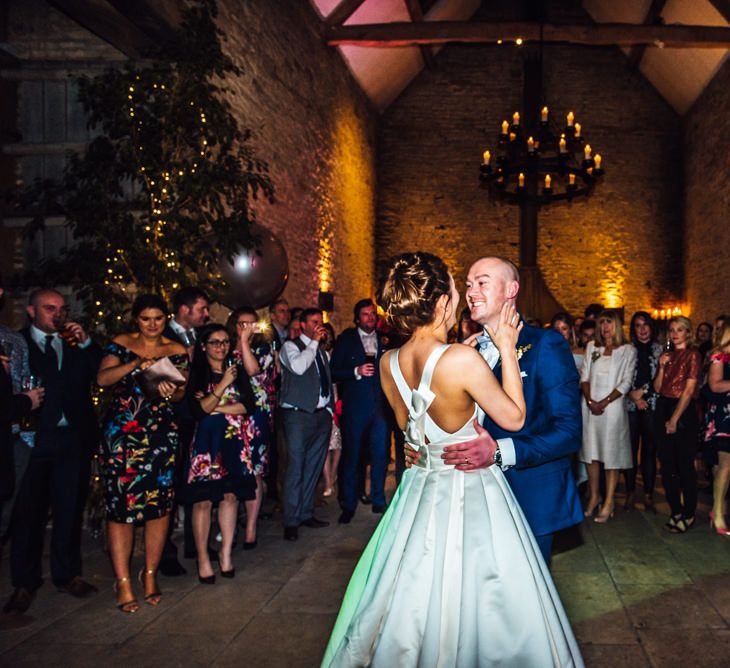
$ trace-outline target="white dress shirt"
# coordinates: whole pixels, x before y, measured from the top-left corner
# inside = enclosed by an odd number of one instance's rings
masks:
[[[501,357],[498,349],[485,330],[479,338],[480,345],[479,350],[480,353],[492,370],[493,370],[501,360]],[[516,464],[516,458],[514,442],[512,438],[507,437],[496,440],[502,456],[502,470],[506,470]]]
[[[319,347],[319,341],[311,339],[302,333],[299,338],[306,346],[304,350],[300,350],[294,342],[289,340],[284,343],[281,350],[280,359],[281,364],[294,374],[299,375],[303,375],[315,361]],[[329,393],[325,398],[320,394],[317,405],[318,408],[327,408],[330,401]],[[292,408],[292,406],[286,403],[281,403],[282,408]],[[322,361],[327,365],[327,359],[325,356]]]
[[[183,343],[184,345],[188,345],[188,336],[192,336],[193,342],[196,340],[196,333],[194,328],[186,329],[181,325],[174,319],[171,319],[169,322],[171,329],[176,333]]]
[[[374,329],[372,333],[367,333],[358,327],[357,330],[359,336],[366,354],[371,354],[377,356],[378,344],[377,333]],[[360,380],[363,376],[358,371],[358,367],[355,367],[354,374],[356,380]]]

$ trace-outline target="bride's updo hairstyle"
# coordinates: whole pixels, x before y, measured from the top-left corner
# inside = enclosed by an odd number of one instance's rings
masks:
[[[444,294],[451,298],[450,278],[447,266],[439,257],[425,252],[413,252],[399,255],[390,259],[387,266],[386,276],[379,295],[379,303],[386,313],[387,320],[402,333],[408,335],[412,334],[416,328],[427,325],[433,322],[437,300]]]

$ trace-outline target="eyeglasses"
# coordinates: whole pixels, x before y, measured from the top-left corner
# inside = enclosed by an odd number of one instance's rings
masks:
[[[207,346],[221,347],[226,346],[230,344],[230,340],[229,339],[225,339],[223,340],[208,340],[206,343]]]

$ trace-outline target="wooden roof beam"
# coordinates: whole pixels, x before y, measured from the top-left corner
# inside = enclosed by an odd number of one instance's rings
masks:
[[[536,42],[540,40],[540,24],[532,22],[427,22],[418,23],[402,22],[382,24],[366,24],[328,27],[325,33],[326,42],[330,45],[352,45],[376,47],[388,47],[456,43],[495,43],[499,40],[514,41],[518,38]],[[730,27],[677,25],[644,25],[613,23],[570,25],[547,24],[543,25],[543,43],[567,43],[597,46],[607,45],[630,46],[642,44],[671,48],[730,48]]]
[[[420,0],[405,0],[406,7],[412,22],[418,23],[423,21],[423,14]],[[419,48],[425,67],[430,70],[434,68],[434,57],[430,47],[427,45],[420,45]]]
[[[718,11],[729,24],[730,22],[730,0],[709,0],[711,5]]]
[[[667,0],[653,0],[643,21],[644,25],[660,24],[661,18],[661,14],[666,4]],[[636,69],[642,59],[647,47],[646,43],[632,46],[628,55],[628,65],[630,69]]]

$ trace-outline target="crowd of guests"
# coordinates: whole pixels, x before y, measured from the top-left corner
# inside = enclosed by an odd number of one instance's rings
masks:
[[[13,499],[8,525],[13,593],[4,612],[25,613],[41,584],[43,543],[49,511],[52,518],[50,572],[54,586],[79,598],[97,590],[81,576],[81,529],[93,457],[97,456],[107,519],[106,542],[115,576],[116,604],[123,613],[134,613],[142,603],[157,605],[163,600],[157,577],[186,574],[173,539],[174,517],[183,517],[183,557],[196,560],[197,577],[203,585],[235,576],[232,548],[255,549],[263,499],[268,495],[281,513],[284,540],[297,541],[301,528],[318,529],[329,524],[315,515],[315,507],[337,493],[341,524],[349,524],[362,503],[378,515],[386,510],[385,480],[394,442],[397,481],[404,470],[403,441],[380,389],[379,360],[385,350],[403,342],[383,324],[370,298],[353,305],[354,326],[337,335],[318,308],[291,308],[283,298],[270,305],[266,321],[248,304],[233,310],[225,323],[210,323],[209,298],[201,288],[185,287],[174,295],[170,307],[159,295],[140,294],[132,305],[130,328],[102,346],[69,316],[65,296],[53,289],[35,290],[28,299],[28,326],[18,334],[0,326],[0,503]],[[585,515],[603,524],[615,514],[617,485],[623,472],[626,510],[636,507],[637,473],[641,473],[644,509],[653,512],[658,457],[670,512],[665,528],[683,534],[694,524],[697,501],[696,455],[699,450],[713,472],[714,498],[710,519],[717,534],[729,535],[724,502],[730,476],[730,329],[721,317],[696,329],[681,315],[659,323],[643,310],[632,315],[626,338],[621,312],[593,304],[577,319],[558,312],[549,324],[567,340],[579,375],[584,435],[575,473],[587,485]],[[136,529],[144,526],[144,566],[137,574],[130,571]],[[462,341],[481,331],[464,310],[454,330],[453,340]],[[95,409],[94,390],[101,387],[103,414]]]
[[[689,319],[680,315],[661,321],[654,320],[647,312],[639,311],[631,316],[626,339],[620,311],[592,304],[586,310],[583,318],[573,320],[568,313],[557,313],[549,324],[563,335],[571,349],[579,372],[583,415],[583,438],[579,458],[579,478],[585,470],[588,490],[584,515],[604,524],[614,515],[616,489],[622,472],[625,483],[625,510],[635,509],[637,473],[641,473],[644,509],[655,514],[654,495],[658,459],[661,466],[662,482],[671,512],[664,528],[674,533],[684,533],[694,525],[697,502],[697,469],[706,468],[713,481],[713,507],[709,520],[718,535],[730,535],[725,515],[725,501],[730,473],[730,327],[726,326],[726,315],[718,316],[715,325],[703,321],[695,330]]]
[[[265,494],[274,499],[282,514],[284,539],[298,540],[300,527],[317,529],[329,524],[314,515],[315,501],[323,502],[337,491],[342,524],[350,523],[359,503],[369,504],[375,514],[386,511],[385,482],[393,424],[380,391],[378,361],[386,346],[376,330],[378,318],[374,302],[365,298],[354,306],[354,325],[338,337],[317,308],[291,308],[283,298],[268,307],[268,321],[247,304],[233,310],[225,323],[210,323],[209,298],[201,288],[185,287],[173,296],[171,307],[157,294],[139,294],[131,307],[129,331],[117,335],[103,347],[69,316],[65,297],[53,288],[32,291],[27,308],[28,326],[19,333],[0,328],[2,456],[1,500],[13,500],[8,530],[13,593],[3,612],[25,613],[41,584],[43,544],[48,515],[52,516],[50,572],[55,587],[79,598],[97,591],[95,586],[82,578],[81,530],[93,459],[97,459],[106,515],[106,543],[114,573],[117,607],[124,613],[135,613],[142,603],[157,605],[163,600],[157,574],[172,576],[186,574],[173,539],[173,518],[183,515],[184,557],[196,560],[197,577],[202,584],[215,584],[216,577],[235,578],[232,551],[237,541],[246,551],[257,548],[257,525]],[[138,573],[130,573],[136,531],[143,526],[144,566]],[[17,439],[21,423],[25,441]]]

